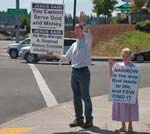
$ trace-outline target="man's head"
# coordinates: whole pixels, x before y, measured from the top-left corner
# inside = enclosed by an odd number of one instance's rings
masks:
[[[80,39],[84,36],[83,31],[83,26],[81,24],[77,24],[76,23],[74,32],[76,37],[76,38]]]

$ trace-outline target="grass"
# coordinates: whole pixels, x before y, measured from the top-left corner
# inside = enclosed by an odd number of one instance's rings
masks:
[[[122,36],[121,35],[121,40],[125,47],[128,47],[132,49],[136,49],[135,48],[139,50],[146,49],[148,49],[149,48],[150,50],[150,33],[141,32],[136,30],[135,30],[134,31],[127,33]]]
[[[109,57],[120,56],[121,49],[126,47],[130,48],[132,52],[140,51],[148,49],[150,49],[150,33],[141,32],[136,30],[129,32],[119,36],[115,37],[112,39],[106,42],[100,42],[96,45],[95,46],[92,51],[92,56],[107,56]]]

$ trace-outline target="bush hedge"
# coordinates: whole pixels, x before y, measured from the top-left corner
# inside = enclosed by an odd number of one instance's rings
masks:
[[[145,32],[150,32],[150,20],[145,20],[147,21],[143,21],[136,23],[135,28],[137,30],[139,30]]]

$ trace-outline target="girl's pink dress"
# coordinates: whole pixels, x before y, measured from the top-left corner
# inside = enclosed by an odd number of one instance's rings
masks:
[[[114,102],[112,108],[112,120],[120,121],[123,122],[134,121],[138,121],[139,119],[139,111],[138,104],[138,100],[137,98],[136,104],[120,103]],[[132,63],[130,63],[126,66],[134,66],[134,64]],[[125,63],[120,63],[121,66],[125,65],[123,64]]]

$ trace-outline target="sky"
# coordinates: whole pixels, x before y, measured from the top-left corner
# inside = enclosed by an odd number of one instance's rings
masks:
[[[63,1],[64,1],[65,5],[65,12],[68,14],[73,14],[73,8],[74,0],[26,0],[20,0],[20,8],[23,8],[28,9],[28,13],[31,9],[31,2],[35,2],[50,3],[48,2],[53,3],[63,3]],[[93,14],[92,11],[93,6],[92,4],[92,0],[77,0],[76,13],[78,17],[80,13],[80,11],[85,11],[85,13],[91,15],[89,14]],[[16,6],[16,0],[0,0],[1,1],[0,4],[0,11],[7,11],[8,8],[15,8]],[[120,5],[124,3],[125,2],[123,2],[120,0],[118,0],[118,5]],[[117,13],[113,13],[114,15]]]

